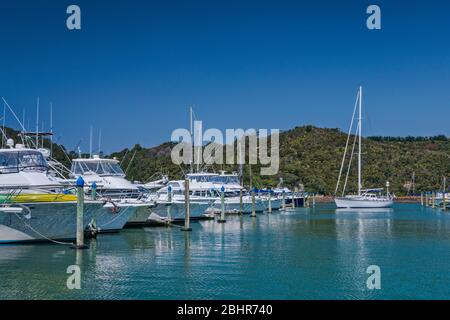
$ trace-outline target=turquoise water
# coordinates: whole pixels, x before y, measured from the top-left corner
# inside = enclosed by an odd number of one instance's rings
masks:
[[[450,214],[412,204],[397,204],[394,209],[369,211],[355,210],[336,211],[331,205],[321,205],[313,209],[301,209],[284,213],[260,214],[257,218],[230,216],[225,224],[208,221],[192,223],[192,233],[181,232],[178,228],[155,227],[128,229],[116,234],[106,234],[88,242],[89,250],[77,251],[58,244],[44,244],[0,246],[0,299],[450,299]],[[367,276],[366,269],[369,265],[378,265],[381,270],[381,290],[369,290],[366,285]],[[68,265],[81,265],[81,289],[69,290],[66,285]]]

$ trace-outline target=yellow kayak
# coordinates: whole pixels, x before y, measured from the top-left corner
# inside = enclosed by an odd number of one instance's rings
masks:
[[[77,201],[77,196],[72,194],[21,194],[17,195],[11,196],[4,195],[0,195],[0,203],[5,202],[19,203],[42,202],[64,202]]]

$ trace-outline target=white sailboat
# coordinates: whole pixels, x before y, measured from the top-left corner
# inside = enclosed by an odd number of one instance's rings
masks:
[[[354,141],[349,163],[346,177],[342,193],[342,197],[335,197],[335,203],[338,208],[385,208],[393,206],[393,198],[387,190],[386,195],[382,195],[382,188],[362,189],[362,178],[361,174],[362,170],[362,159],[361,155],[362,141],[362,88],[360,85],[353,113],[352,121],[351,122],[344,154],[341,165],[338,181],[336,187],[336,194],[339,188],[340,179],[344,165],[348,145],[352,129],[357,105],[358,107],[358,117],[357,134]],[[351,162],[356,141],[358,137],[358,195],[348,195],[344,196],[349,174]],[[389,185],[387,181],[387,186]]]

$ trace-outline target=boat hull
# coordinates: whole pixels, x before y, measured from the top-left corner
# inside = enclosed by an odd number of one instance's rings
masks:
[[[119,203],[114,206],[110,203],[106,203],[97,213],[95,217],[95,224],[97,232],[102,233],[113,232],[117,232],[123,229],[125,225],[137,210],[139,208],[130,204],[123,204]]]
[[[264,212],[264,211],[266,208],[265,204],[262,200],[258,199],[255,199],[255,212],[258,213]],[[252,212],[252,204],[251,200],[249,201],[245,201],[243,204],[243,214],[251,214]]]
[[[279,210],[281,207],[282,203],[281,199],[276,198],[272,198],[270,202],[271,202],[270,205],[272,210]],[[265,210],[268,210],[269,208],[269,201],[266,197],[266,199],[262,200],[264,204],[265,208]]]
[[[230,197],[225,199],[225,213],[240,213],[240,197]],[[252,201],[251,196],[244,196],[242,199],[242,208],[243,214],[252,214]],[[262,199],[255,197],[255,212],[263,212],[266,208],[266,203]],[[211,212],[220,213],[221,211],[221,199],[215,201],[212,207],[207,211]]]
[[[373,200],[353,198],[343,197],[341,198],[335,198],[335,203],[338,208],[387,208],[392,207],[394,201],[390,200]]]
[[[201,203],[203,202],[194,203],[190,202],[190,219],[192,220],[201,219],[205,217],[205,212],[209,206],[208,203]],[[185,220],[185,204],[176,202],[169,205],[171,206],[170,212],[172,220]],[[158,203],[152,210],[155,214],[166,219],[168,215],[168,210],[169,203]]]
[[[47,203],[42,202],[38,203],[26,203],[20,204],[24,210],[21,213],[0,211],[0,243],[15,243],[41,241],[60,240],[72,240],[76,238],[76,226],[77,202],[53,202]],[[84,215],[83,217],[84,227],[86,227],[94,215],[104,205],[100,202],[84,202]]]
[[[152,211],[152,206],[148,205],[146,206],[137,208],[133,214],[131,216],[127,222],[125,226],[136,226],[143,225],[147,224],[149,218]]]

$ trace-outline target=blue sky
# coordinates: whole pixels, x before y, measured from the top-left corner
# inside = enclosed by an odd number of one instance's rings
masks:
[[[21,116],[24,109],[31,128],[35,127],[36,97],[40,96],[41,119],[47,128],[49,123],[49,101],[53,102],[56,137],[71,150],[82,139],[81,149],[87,153],[89,146],[89,126],[94,125],[94,135],[101,127],[103,150],[110,152],[139,143],[144,146],[153,146],[169,139],[173,129],[188,126],[188,106],[193,106],[198,118],[203,119],[205,128],[278,128],[282,130],[305,124],[310,124],[347,130],[357,89],[360,84],[364,86],[365,135],[419,135],[450,134],[450,1],[248,1],[244,0],[212,1],[97,1],[30,1],[2,0],[0,4],[0,92]],[[82,14],[82,30],[69,32],[66,27],[66,7],[71,4],[79,4]],[[382,29],[371,31],[366,28],[366,7],[374,3],[381,7]],[[6,123],[17,127],[9,114]]]

